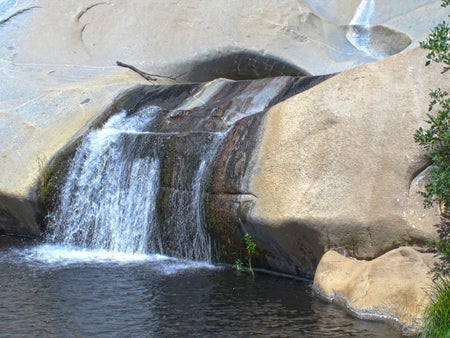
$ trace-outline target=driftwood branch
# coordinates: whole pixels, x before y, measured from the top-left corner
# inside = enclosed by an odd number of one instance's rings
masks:
[[[157,81],[157,77],[161,78],[165,78],[177,81],[178,78],[185,74],[186,73],[183,73],[175,77],[159,75],[157,74],[150,74],[139,69],[131,65],[118,61],[116,61],[116,64],[121,67],[129,68],[131,70],[135,72],[145,79],[149,81]]]

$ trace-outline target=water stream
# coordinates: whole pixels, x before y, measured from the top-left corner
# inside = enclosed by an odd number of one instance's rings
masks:
[[[309,281],[292,279],[257,272],[255,277],[246,273],[239,274],[226,267],[216,266],[210,264],[176,259],[161,255],[112,253],[105,250],[83,249],[51,244],[34,245],[14,244],[1,244],[6,240],[0,236],[0,293],[2,300],[0,310],[0,336],[5,337],[342,337],[401,337],[401,331],[386,323],[360,320],[353,317],[335,305],[323,302],[312,295]]]
[[[381,57],[374,54],[371,47],[371,39],[370,24],[370,20],[373,14],[375,6],[374,0],[362,0],[357,8],[355,13],[350,23],[346,36],[348,41],[357,49],[367,54],[376,58]]]

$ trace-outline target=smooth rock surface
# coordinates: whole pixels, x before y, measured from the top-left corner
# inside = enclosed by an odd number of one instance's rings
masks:
[[[179,80],[204,80],[219,76],[244,77],[258,77],[280,75],[287,73],[310,73],[315,75],[342,71],[378,58],[352,44],[347,37],[357,22],[359,1],[349,1],[344,5],[338,1],[236,1],[191,1],[159,0],[103,1],[3,0],[0,4],[0,72],[2,79],[0,86],[0,230],[10,233],[35,234],[40,232],[35,219],[37,200],[35,189],[41,170],[57,151],[76,135],[89,119],[102,110],[121,92],[138,83],[146,82],[141,77],[127,69],[119,68],[114,63],[118,60],[131,64],[145,71],[165,75],[181,75]],[[407,4],[379,0],[364,24],[369,30],[381,28],[388,36],[387,54],[415,46],[428,33],[431,26],[442,20],[447,15],[434,0],[410,0]],[[370,42],[371,49],[380,44]],[[159,78],[158,83],[169,83]]]
[[[389,319],[397,322],[409,331],[415,331],[421,328],[424,311],[429,301],[428,293],[432,285],[432,276],[430,272],[435,260],[433,253],[421,253],[410,247],[402,247],[391,251],[371,261],[359,261],[349,257],[345,257],[334,251],[328,251],[321,260],[315,275],[313,288],[321,296],[328,300],[345,306],[353,313],[363,318],[376,319]]]
[[[404,48],[417,46],[418,41],[428,34],[431,27],[445,18],[445,11],[440,9],[438,0],[411,0],[407,2],[377,1],[369,12],[359,9],[360,1],[312,1],[308,0],[258,1],[219,0],[212,2],[207,0],[191,1],[160,0],[146,1],[138,0],[122,1],[114,0],[105,2],[88,0],[76,1],[29,0],[18,2],[1,16],[3,30],[10,28],[21,39],[2,42],[3,47],[9,50],[9,59],[16,64],[56,64],[60,63],[102,66],[114,64],[117,59],[160,74],[175,75],[188,71],[199,64],[237,52],[252,52],[261,55],[281,59],[314,75],[342,71],[358,64],[373,61],[383,55],[372,55],[352,44],[346,35],[361,23],[375,28],[368,41],[376,49],[380,31],[390,47],[383,46],[384,56],[393,54]],[[16,24],[26,18],[26,25],[20,26],[20,32],[16,32]],[[255,61],[244,58],[241,64],[245,67]],[[368,17],[361,17],[360,13],[368,13]]]
[[[273,107],[262,126],[263,134],[250,178],[249,193],[257,197],[247,219],[249,228],[254,234],[263,248],[279,257],[278,261],[291,262],[293,273],[300,266],[312,275],[325,248],[337,248],[355,257],[370,259],[382,254],[404,242],[420,244],[437,238],[433,224],[439,223],[436,210],[423,210],[422,199],[417,192],[424,177],[420,173],[429,163],[422,150],[413,140],[414,131],[424,124],[429,101],[428,90],[448,83],[448,74],[440,75],[441,67],[424,67],[424,51],[416,49],[377,62],[365,65],[337,75],[304,92]]]

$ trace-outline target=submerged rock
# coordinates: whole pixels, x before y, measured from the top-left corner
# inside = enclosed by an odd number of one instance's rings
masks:
[[[433,267],[435,260],[433,253],[421,253],[411,247],[402,247],[391,251],[371,261],[362,261],[344,256],[334,251],[328,251],[322,258],[316,272],[313,287],[316,293],[328,300],[343,305],[354,314],[362,318],[383,320],[387,319],[397,322],[407,331],[416,331],[420,329],[425,308],[429,302],[429,292],[432,286],[432,275],[430,271]]]

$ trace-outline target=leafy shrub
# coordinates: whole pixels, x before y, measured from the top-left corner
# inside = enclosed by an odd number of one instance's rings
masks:
[[[248,265],[248,271],[250,271],[254,276],[254,273],[252,265],[252,258],[256,257],[259,253],[259,251],[253,239],[249,233],[245,233],[243,238],[245,243],[245,254]],[[246,270],[245,269],[244,264],[240,258],[238,258],[235,262],[234,266],[235,270],[240,271]]]
[[[447,92],[440,89],[430,92],[431,99],[427,123],[429,124],[429,129],[419,128],[415,134],[415,141],[426,149],[433,165],[430,171],[430,181],[425,187],[425,191],[421,193],[424,198],[424,207],[430,207],[436,203],[443,208],[441,222],[437,225],[439,237],[436,247],[440,255],[440,262],[435,266],[434,285],[430,295],[430,302],[424,314],[424,325],[421,337],[445,337],[450,338],[450,206],[450,99]],[[450,25],[444,21],[435,27],[428,37],[427,41],[421,43],[421,47],[430,51],[427,56],[426,66],[434,62],[444,64],[442,74],[450,70]],[[442,0],[441,4],[444,8],[450,5],[450,0]],[[433,109],[437,110],[434,116],[430,113]]]
[[[437,274],[442,273],[447,276],[450,272],[449,264],[450,262],[450,203],[450,99],[447,92],[438,88],[430,93],[431,99],[429,107],[428,120],[426,121],[429,125],[428,129],[419,128],[415,133],[414,138],[417,143],[424,147],[433,163],[430,172],[430,181],[425,187],[425,191],[420,192],[424,198],[424,206],[427,208],[437,204],[443,208],[441,223],[437,225],[439,236],[439,240],[436,244],[436,248],[441,255],[441,262],[437,267]],[[444,64],[442,73],[447,72],[450,68],[450,25],[445,21],[434,28],[428,37],[427,40],[421,43],[421,47],[430,51],[427,56],[426,66],[434,62]],[[444,8],[450,5],[450,0],[442,0],[441,4]],[[434,115],[430,112],[437,110]]]

